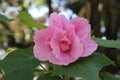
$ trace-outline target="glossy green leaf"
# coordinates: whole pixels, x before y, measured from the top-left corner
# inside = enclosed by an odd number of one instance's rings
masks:
[[[101,78],[102,76],[102,80],[120,80],[120,78],[118,78],[111,74],[107,72],[103,72],[101,73],[100,74]]]
[[[14,19],[10,19],[5,16],[1,14],[0,15],[0,21],[6,22],[11,21]]]
[[[100,70],[104,67],[108,65],[113,64],[113,62],[105,56],[103,54],[95,52],[94,54],[90,56],[85,58],[81,58],[76,62],[73,63],[68,66],[56,66],[54,70],[53,71],[53,75],[66,75],[74,77],[81,77],[86,80],[99,80],[99,76],[98,74]]]
[[[120,49],[120,41],[110,40],[105,40],[98,38],[93,38],[97,43],[99,46],[110,48],[115,48]]]
[[[24,24],[30,27],[34,27],[43,29],[48,27],[44,25],[38,23],[34,20],[33,19],[30,14],[24,11],[19,11],[20,16],[21,20],[23,23]]]
[[[27,78],[32,76],[28,76],[26,75],[31,75],[34,69],[39,65],[39,61],[35,58],[34,59],[32,48],[33,47],[26,49],[19,49],[11,52],[3,59],[5,60],[0,61],[0,68],[2,68],[4,70],[5,74],[5,80],[9,80],[11,79],[6,78],[8,77],[12,79],[11,80],[15,80],[17,79],[13,79],[15,76],[18,78],[17,80],[19,79],[20,77],[20,80],[28,80]],[[23,73],[26,73],[27,70],[30,70],[27,72],[30,72],[24,75],[20,75]],[[15,74],[16,71],[17,74]],[[22,76],[22,79],[21,78]]]
[[[37,80],[63,80],[61,78],[57,76],[53,76],[49,73],[41,75],[40,75]]]

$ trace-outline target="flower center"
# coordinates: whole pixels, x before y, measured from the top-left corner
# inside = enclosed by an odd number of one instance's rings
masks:
[[[63,34],[66,35],[66,31],[63,31]]]
[[[69,53],[71,49],[71,44],[66,41],[61,41],[60,47],[62,52],[67,53]]]

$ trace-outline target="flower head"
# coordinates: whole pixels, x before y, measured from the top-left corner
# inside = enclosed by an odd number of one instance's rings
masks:
[[[64,15],[59,15],[55,13],[52,13],[50,16],[50,21],[49,25],[47,29],[42,29],[35,32],[34,41],[35,45],[34,46],[34,54],[36,58],[42,61],[48,61],[54,64],[61,65],[68,65],[73,62],[74,62],[80,58],[81,57],[86,57],[92,54],[97,48],[97,44],[91,38],[91,30],[90,25],[86,19],[82,18],[75,18],[68,21],[67,20]]]

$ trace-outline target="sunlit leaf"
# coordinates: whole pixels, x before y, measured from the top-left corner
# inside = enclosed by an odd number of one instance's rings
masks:
[[[98,74],[100,70],[104,67],[108,65],[113,64],[113,62],[105,56],[103,54],[95,52],[94,54],[88,57],[79,59],[78,61],[73,63],[68,66],[56,66],[54,70],[53,71],[53,75],[66,75],[76,77],[81,77],[86,80],[99,80],[99,76]]]
[[[1,14],[0,15],[0,21],[6,22],[11,21],[14,19],[10,19],[5,16]]]
[[[98,38],[93,38],[97,43],[99,46],[110,48],[115,48],[120,49],[120,41],[110,40],[105,40]]]
[[[23,24],[28,25],[26,26],[32,27],[41,28],[42,29],[47,28],[47,26],[37,23],[35,20],[34,21],[30,14],[24,11],[19,11],[21,20],[22,20]]]
[[[38,60],[34,58],[32,48],[27,48],[29,49],[19,49],[11,52],[3,59],[5,60],[0,61],[0,68],[2,68],[4,70],[5,74],[4,78],[6,79],[4,80],[33,80],[28,78],[31,77],[32,74],[34,69],[39,65],[39,61]],[[18,78],[19,79],[14,79],[14,77]]]

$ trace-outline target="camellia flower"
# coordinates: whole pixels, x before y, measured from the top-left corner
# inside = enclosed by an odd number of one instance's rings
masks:
[[[46,29],[37,30],[35,33],[34,40],[35,45],[34,46],[34,54],[36,58],[42,61],[48,61],[54,64],[61,65],[67,65],[74,62],[80,58],[82,57],[86,57],[92,54],[97,48],[97,44],[91,38],[91,30],[90,25],[86,19],[82,18],[75,18],[68,21],[67,20],[64,15],[59,15],[55,13],[52,13],[50,16],[50,22],[48,28]]]

